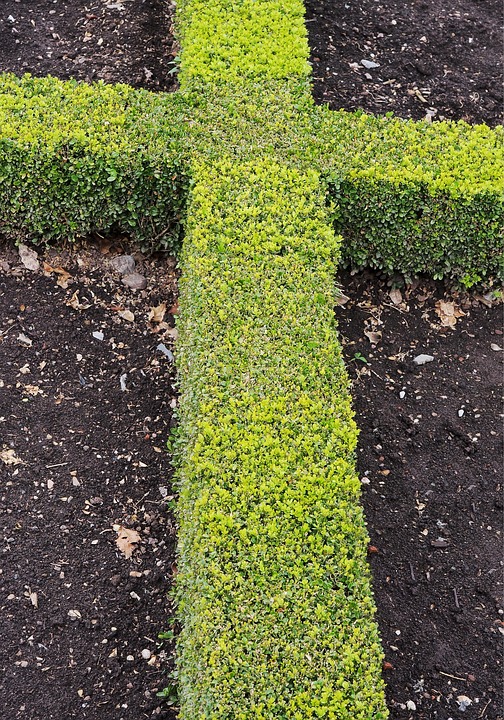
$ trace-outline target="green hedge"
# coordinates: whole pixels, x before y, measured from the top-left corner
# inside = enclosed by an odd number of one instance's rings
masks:
[[[123,86],[89,85],[0,74],[0,231],[14,239],[69,238],[94,232],[128,231],[146,247],[173,250],[179,246],[190,174],[190,157],[196,155],[211,161],[225,157],[246,160],[269,157],[298,168],[319,170],[334,204],[334,229],[343,235],[342,261],[355,267],[369,266],[410,276],[420,273],[451,278],[468,285],[503,277],[501,266],[504,219],[504,140],[502,128],[471,127],[463,123],[427,123],[333,111],[313,106],[304,75],[284,81],[266,78],[245,83],[191,81],[183,92],[157,95]]]
[[[463,122],[432,123],[407,121],[393,117],[379,118],[359,113],[331,112],[326,108],[314,107],[302,79],[285,81],[271,80],[253,81],[241,86],[235,83],[200,83],[185,94],[192,116],[192,147],[211,162],[224,156],[241,161],[268,157],[301,169],[315,168],[319,171],[332,199],[335,231],[343,235],[342,261],[357,268],[369,266],[391,273],[400,272],[409,277],[423,273],[439,278],[446,277],[470,286],[476,282],[502,278],[501,262],[503,243],[504,211],[504,136],[502,128],[491,129],[482,125],[472,127]]]
[[[401,272],[410,277],[423,272],[437,278],[453,278],[469,287],[482,280],[503,279],[502,264],[504,217],[504,135],[502,127],[491,129],[483,125],[472,127],[463,122],[432,123],[407,121],[392,117],[377,118],[361,114],[331,113],[323,108],[317,108],[312,116],[313,155],[320,158],[320,166],[335,204],[335,229],[345,236],[343,259],[355,267],[371,266],[389,272]]]
[[[183,87],[193,81],[240,82],[253,79],[285,78],[291,76],[309,78],[310,66],[307,60],[309,52],[304,17],[304,5],[302,0],[213,0],[182,0],[177,5],[177,20],[178,32],[182,47],[180,80]]]
[[[182,260],[178,355],[181,384],[181,435],[179,439],[180,522],[177,597],[182,629],[178,651],[181,720],[213,719],[256,720],[326,718],[336,720],[375,720],[387,718],[381,676],[382,655],[376,625],[366,555],[367,536],[359,500],[359,482],[353,466],[357,432],[352,417],[347,377],[335,331],[333,278],[339,242],[332,233],[318,176],[314,171],[304,173],[266,160],[247,164],[227,162],[196,166]]]
[[[94,232],[127,231],[147,247],[176,248],[179,244],[188,183],[184,123],[184,103],[175,95],[158,96],[123,85],[110,86],[99,83],[91,86],[73,81],[63,82],[53,78],[36,79],[26,75],[22,79],[6,74],[0,76],[0,232],[16,239],[70,239]]]

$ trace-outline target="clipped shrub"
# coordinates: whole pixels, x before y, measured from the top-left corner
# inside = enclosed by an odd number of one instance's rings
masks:
[[[317,156],[316,145],[319,149],[320,167],[335,205],[334,216],[335,229],[344,235],[343,260],[357,268],[369,266],[391,273],[400,272],[409,277],[422,273],[438,278],[452,278],[469,287],[478,282],[503,279],[502,264],[504,217],[504,128],[491,129],[483,125],[472,127],[463,122],[433,123],[406,121],[391,117],[378,118],[362,114],[332,113],[318,107],[311,116],[317,131],[312,130],[313,156]]]
[[[307,60],[308,56],[307,32],[304,23],[304,5],[302,0],[237,0],[231,3],[227,0],[182,0],[177,6],[177,20],[178,32],[182,47],[180,80],[182,88],[193,81],[236,82],[241,83],[245,79],[285,78],[291,76],[308,78],[311,69]]]
[[[182,260],[178,358],[181,387],[181,424],[178,451],[180,493],[177,591],[178,611],[183,625],[178,648],[180,718],[194,720],[212,719],[255,720],[326,718],[336,720],[378,720],[387,717],[381,677],[382,653],[376,626],[366,556],[367,535],[359,501],[360,484],[353,465],[357,432],[352,417],[347,377],[334,327],[334,270],[340,246],[330,227],[318,176],[313,170],[305,173],[266,160],[242,165],[228,161],[195,167]]]
[[[94,232],[127,231],[146,247],[176,248],[179,243],[186,196],[187,181],[183,124],[183,105],[175,94],[158,96],[123,85],[86,84],[73,81],[63,82],[53,78],[36,79],[28,75],[21,78],[0,74],[0,232],[16,239],[70,239]]]

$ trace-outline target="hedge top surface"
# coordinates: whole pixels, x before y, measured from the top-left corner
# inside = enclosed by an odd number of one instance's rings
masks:
[[[304,3],[300,0],[236,0],[232,3],[227,0],[184,0],[178,5],[177,16],[178,33],[183,48],[180,79],[182,87],[196,79],[208,81],[240,81],[256,78],[286,78],[290,76],[309,76],[311,69],[307,59],[309,53],[306,29],[304,23]]]
[[[334,271],[340,239],[335,237],[328,219],[325,194],[315,171],[301,171],[266,159],[243,163],[228,160],[195,164],[182,262],[178,363],[181,375],[181,435],[178,440],[180,496],[178,511],[180,523],[177,585],[178,611],[183,624],[178,653],[181,717],[190,720],[317,720],[383,720],[387,717],[381,675],[383,655],[376,626],[366,555],[367,536],[359,502],[360,485],[354,466],[356,436],[346,374],[334,325]]]
[[[89,150],[101,149],[109,154],[133,147],[148,147],[150,153],[163,152],[175,144],[182,150],[186,148],[184,119],[187,111],[186,101],[178,94],[156,94],[119,84],[109,85],[99,82],[91,85],[71,80],[66,82],[53,77],[35,78],[28,74],[20,78],[10,74],[0,74],[0,141],[14,141],[20,145],[42,143],[46,150],[58,147],[63,142],[85,143]]]

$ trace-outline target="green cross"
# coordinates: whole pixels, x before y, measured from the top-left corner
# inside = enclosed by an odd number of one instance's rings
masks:
[[[459,124],[432,125],[329,111],[312,105],[309,84],[308,52],[301,0],[183,0],[177,12],[182,51],[179,93],[157,96],[123,86],[108,87],[4,76],[0,81],[0,230],[13,237],[64,237],[117,227],[127,229],[147,246],[177,248],[184,227],[178,351],[182,421],[175,441],[179,486],[179,570],[176,593],[182,630],[177,648],[181,719],[263,720],[284,719],[382,720],[387,717],[381,674],[382,657],[365,554],[367,540],[354,457],[357,436],[346,374],[333,318],[335,266],[339,258],[405,273],[452,274],[467,285],[497,275],[502,221],[502,131]]]

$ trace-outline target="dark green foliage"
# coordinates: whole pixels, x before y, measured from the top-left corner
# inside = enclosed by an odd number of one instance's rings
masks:
[[[188,181],[183,138],[183,107],[176,95],[157,96],[125,86],[89,85],[60,81],[53,78],[36,79],[29,76],[19,79],[11,75],[0,75],[0,231],[9,236],[25,240],[70,239],[93,232],[126,231],[143,243],[144,247],[159,247],[172,250],[179,246]]]

